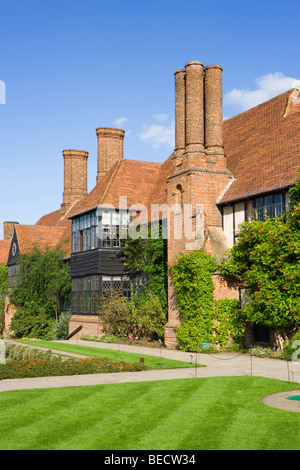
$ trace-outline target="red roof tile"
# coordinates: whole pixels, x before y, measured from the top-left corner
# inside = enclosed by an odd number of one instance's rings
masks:
[[[6,264],[8,259],[10,249],[11,241],[5,240],[0,240],[0,264]]]
[[[300,166],[300,112],[294,112],[284,116],[289,97],[296,91],[292,89],[266,102],[225,121],[223,125],[224,145],[227,158],[227,165],[236,180],[231,186],[223,197],[222,202],[228,202],[271,190],[289,186],[295,183]]]
[[[64,227],[48,227],[33,225],[20,225],[15,226],[15,229],[18,241],[19,247],[21,253],[25,253],[30,250],[31,250],[33,246],[37,245],[42,248],[53,248],[58,245],[62,244],[66,238],[67,232],[66,234],[67,229]]]

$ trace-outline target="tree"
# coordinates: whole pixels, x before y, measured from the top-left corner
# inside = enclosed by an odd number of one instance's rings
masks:
[[[5,300],[5,296],[7,292],[8,284],[8,269],[6,265],[2,264],[0,264],[0,334],[1,334],[4,328],[4,319],[3,321],[4,316]]]
[[[287,339],[290,332],[296,330],[300,323],[300,299],[299,295],[300,285],[300,179],[291,191],[292,201],[290,210],[283,216],[279,218],[271,218],[265,217],[264,221],[245,222],[240,227],[238,240],[229,252],[228,258],[221,267],[223,273],[236,276],[242,288],[246,288],[249,294],[250,299],[245,308],[248,319],[258,324],[274,328],[276,332],[276,342],[282,349],[283,339]]]
[[[20,271],[20,282],[14,287],[10,293],[10,299],[12,303],[18,307],[18,311],[14,314],[11,325],[11,329],[16,336],[29,336],[42,337],[49,336],[53,326],[53,321],[57,322],[64,303],[70,301],[71,286],[71,282],[68,262],[65,259],[65,253],[60,245],[52,249],[48,248],[42,249],[35,245],[30,252],[20,255],[18,262]]]
[[[121,254],[123,262],[126,268],[128,275],[133,279],[137,278],[145,273],[148,278],[148,286],[153,294],[158,297],[163,309],[167,311],[167,267],[166,242],[162,236],[162,225],[158,223],[147,227],[143,226],[142,236],[136,239],[127,239]]]

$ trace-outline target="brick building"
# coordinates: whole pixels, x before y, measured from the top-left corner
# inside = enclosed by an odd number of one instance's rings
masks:
[[[104,127],[97,128],[97,174],[95,188],[87,195],[87,151],[64,150],[64,182],[63,201],[59,209],[43,217],[33,226],[10,225],[10,233],[2,243],[9,243],[8,264],[11,279],[15,275],[18,255],[27,245],[24,240],[40,240],[40,244],[55,244],[69,238],[68,254],[72,280],[72,316],[70,322],[70,332],[82,324],[81,334],[100,332],[97,312],[101,295],[106,291],[122,289],[125,296],[130,296],[132,286],[118,255],[123,242],[121,235],[133,219],[142,223],[156,219],[168,222],[169,232],[167,242],[168,264],[174,263],[179,252],[203,249],[220,261],[238,234],[238,224],[253,217],[254,208],[258,218],[266,211],[270,216],[281,215],[288,203],[287,191],[295,183],[300,164],[300,90],[296,87],[260,105],[223,122],[222,97],[222,68],[217,65],[205,66],[200,62],[194,60],[175,72],[175,150],[163,164],[125,159],[123,155],[124,130]],[[174,327],[180,325],[180,313],[177,308],[170,277],[168,287],[168,321],[165,327],[165,344],[170,347],[177,345]],[[239,298],[239,292],[235,285],[222,278],[216,272],[214,276],[215,298]],[[10,321],[7,314],[6,330]]]

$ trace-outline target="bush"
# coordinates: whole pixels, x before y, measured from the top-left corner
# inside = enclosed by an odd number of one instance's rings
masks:
[[[133,304],[129,301],[121,293],[117,293],[114,295],[108,294],[104,295],[101,301],[100,316],[100,321],[105,333],[119,337],[123,337],[129,335],[127,334],[133,333],[132,328],[133,308]]]
[[[132,302],[134,303],[133,316],[133,321],[135,325],[135,335],[141,338],[152,340],[162,339],[164,335],[164,326],[167,321],[165,311],[158,297],[152,294],[148,291],[132,297]]]
[[[214,320],[213,332],[214,340],[222,348],[226,347],[233,342],[240,346],[243,345],[246,326],[246,320],[245,316],[241,310],[241,306],[239,301],[235,299],[222,299],[216,301],[213,314]]]
[[[17,312],[15,312],[12,318],[10,326],[10,330],[13,334],[15,338],[21,338],[25,337],[32,338],[42,338],[48,340],[53,339],[53,325],[54,321],[52,313],[45,307],[33,302],[27,302],[24,306],[20,307]]]
[[[18,311],[13,317],[10,329],[11,333],[17,338],[25,337],[37,337],[45,339],[53,339],[53,323],[58,320],[61,313],[63,304],[69,303],[71,288],[71,282],[69,265],[65,260],[65,254],[61,247],[42,249],[33,245],[31,251],[25,253],[19,256],[18,263],[20,274],[19,282],[10,290],[10,301],[17,307]]]
[[[103,333],[103,334],[98,336],[96,335],[91,335],[87,334],[80,337],[82,338],[79,339],[83,340],[99,342],[112,343],[117,343],[118,341],[118,337],[114,335],[106,334],[108,333]]]
[[[71,318],[71,314],[68,312],[62,312],[59,317],[57,321],[53,324],[53,335],[55,340],[62,340],[66,339],[69,333],[69,319]]]
[[[113,295],[108,295],[104,297],[101,304],[100,317],[100,321],[105,333],[119,337],[124,337],[133,336],[153,340],[163,338],[164,330],[164,325],[166,322],[166,315],[158,297],[147,291],[133,296],[131,302],[120,293]]]
[[[298,352],[300,348],[300,331],[299,331],[294,334],[294,335],[289,342],[285,342],[281,356],[281,358],[288,360],[292,360],[293,356],[293,355],[296,351],[296,358],[299,362],[299,354],[297,354],[297,350]],[[299,341],[299,344],[294,342]]]

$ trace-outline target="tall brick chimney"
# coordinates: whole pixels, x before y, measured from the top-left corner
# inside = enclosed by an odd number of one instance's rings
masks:
[[[97,176],[96,180],[98,184],[101,179],[110,169],[115,163],[123,158],[123,143],[125,132],[121,129],[104,127],[100,127],[96,129],[98,153],[98,159]]]
[[[206,153],[210,155],[224,155],[223,138],[223,118],[222,95],[222,67],[218,65],[211,65],[206,67],[205,68],[205,145]]]
[[[175,166],[182,163],[182,156],[185,150],[185,140],[186,136],[185,121],[186,92],[186,69],[180,69],[174,72],[175,80],[175,149],[174,162]]]
[[[74,203],[87,195],[87,160],[89,155],[88,152],[78,150],[69,149],[63,150],[64,164],[64,183],[63,202],[61,206],[61,216],[63,217]]]
[[[18,225],[19,223],[20,222],[10,221],[4,221],[3,226],[3,239],[7,241],[8,241],[12,240],[14,232],[15,225]]]
[[[186,113],[185,117],[186,127],[185,154],[186,152],[185,164],[195,164],[195,161],[202,157],[204,154],[204,66],[201,62],[195,61],[186,63],[185,67],[186,71]]]

